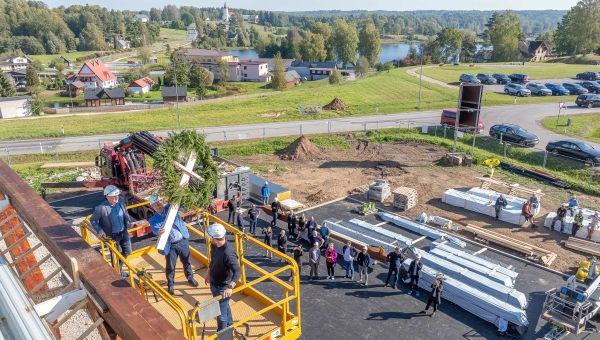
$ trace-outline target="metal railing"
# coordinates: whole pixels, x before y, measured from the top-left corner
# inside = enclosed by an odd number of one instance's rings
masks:
[[[274,330],[283,339],[294,339],[300,336],[301,332],[300,287],[298,264],[294,259],[285,254],[278,252],[272,253],[287,263],[273,272],[269,272],[245,257],[249,243],[265,251],[273,249],[253,238],[242,233],[236,228],[216,217],[207,213],[202,213],[203,226],[213,223],[221,223],[234,238],[234,244],[241,270],[241,277],[239,282],[232,292],[232,296],[243,293],[254,298],[266,307],[236,322],[230,328],[240,327],[259,316],[274,310],[282,317],[281,325],[267,334],[259,337],[259,339],[268,338]],[[217,297],[203,302],[197,301],[195,305],[191,310],[187,311],[183,305],[152,278],[145,268],[137,267],[122,256],[113,240],[106,238],[91,240],[90,233],[97,234],[89,221],[90,215],[79,224],[83,239],[90,244],[99,243],[103,257],[118,273],[120,262],[129,275],[129,284],[134,288],[138,288],[141,293],[147,300],[149,292],[162,299],[174,310],[178,317],[183,335],[189,340],[198,340],[197,328],[199,324],[196,318],[201,308],[213,303],[217,303],[223,297]],[[211,242],[204,230],[199,230],[186,223],[186,226],[191,233],[205,240],[207,247],[207,252],[206,256],[194,248],[190,248],[190,253],[208,267],[210,263]],[[283,299],[275,301],[259,292],[256,285],[269,279],[283,289]],[[132,252],[128,257],[132,258],[156,251],[153,245]],[[276,276],[291,270],[293,281],[291,285]],[[248,269],[260,274],[258,278],[248,281]],[[139,204],[128,206],[128,210],[148,204],[148,201]],[[291,312],[290,302],[294,302],[296,309],[295,314]],[[206,339],[217,339],[219,335],[213,334]]]

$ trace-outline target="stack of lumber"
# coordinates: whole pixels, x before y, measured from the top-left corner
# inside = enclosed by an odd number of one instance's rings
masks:
[[[356,192],[362,195],[364,195],[369,189],[369,185],[367,184],[365,184],[353,189],[353,192]]]
[[[567,241],[565,241],[565,247],[583,252],[589,254],[593,255],[600,256],[600,243],[595,242],[582,239],[575,237],[569,237]]]
[[[550,266],[557,256],[557,254],[542,248],[517,240],[494,232],[486,229],[469,224],[462,229],[472,233],[479,239],[481,239],[498,244],[525,254],[529,258],[540,262],[546,266]]]
[[[284,211],[288,211],[292,210],[297,211],[305,207],[303,204],[297,201],[291,199],[288,199],[280,201],[281,206]]]
[[[374,201],[382,202],[390,196],[391,192],[389,184],[385,179],[379,179],[369,185],[369,190],[364,194],[364,198],[369,199],[376,200]]]
[[[398,209],[403,210],[407,210],[413,207],[417,204],[418,200],[417,195],[417,190],[412,188],[404,187],[399,187],[393,191],[394,197],[394,201],[393,206]]]

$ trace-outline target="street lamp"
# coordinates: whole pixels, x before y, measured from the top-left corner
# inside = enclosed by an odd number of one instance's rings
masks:
[[[421,103],[422,85],[422,79],[423,61],[424,49],[422,45],[421,46],[421,50],[420,67],[420,75],[419,96],[418,107],[419,111],[421,107]]]

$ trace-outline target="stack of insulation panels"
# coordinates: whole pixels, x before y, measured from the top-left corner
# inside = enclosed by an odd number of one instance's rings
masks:
[[[412,239],[393,232],[377,226],[373,225],[361,220],[357,219],[353,219],[347,222],[356,229],[356,227],[363,229],[363,232],[369,233],[370,231],[376,235],[381,235],[392,238],[403,244],[408,246],[412,245]]]
[[[336,219],[330,218],[332,219],[325,220],[329,229],[334,232],[360,242],[360,243],[377,247],[382,247],[386,253],[393,252],[396,246],[403,248],[409,247],[411,244],[407,244],[402,241],[407,239],[401,235],[393,233],[389,235],[387,235],[373,231],[366,230],[361,227],[354,227],[351,225],[344,225],[337,223]],[[408,241],[412,244],[412,239]]]
[[[451,236],[443,232],[439,231],[434,228],[421,223],[404,218],[400,216],[395,215],[383,212],[378,212],[379,216],[385,221],[390,222],[398,226],[424,236],[426,236],[435,240],[441,240],[439,239],[447,240],[454,244],[463,248],[466,247],[466,243],[459,239]]]
[[[588,217],[593,216],[594,212],[593,210],[582,208],[583,212],[583,227],[577,231],[575,236],[586,239],[587,235],[587,227],[591,221]],[[565,219],[565,225],[562,233],[572,235],[572,231],[574,218],[571,216],[571,212],[567,209],[567,215]],[[546,217],[544,222],[544,226],[548,228],[552,225],[552,219],[557,215],[556,212],[550,212]],[[554,226],[553,230],[560,232],[562,222],[559,220],[557,220]],[[592,241],[600,242],[600,233],[594,233],[592,236]],[[575,209],[573,214],[575,214],[581,209]]]

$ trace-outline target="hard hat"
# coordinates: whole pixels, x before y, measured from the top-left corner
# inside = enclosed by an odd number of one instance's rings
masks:
[[[120,189],[113,185],[108,185],[104,190],[104,196],[117,196],[121,193]]]
[[[268,185],[268,181],[267,182],[266,180],[265,185]]]
[[[207,234],[212,238],[221,239],[225,237],[226,231],[225,227],[223,225],[219,224],[213,224],[208,227]]]
[[[421,255],[419,254],[415,254],[415,258],[418,259],[422,258],[421,257]]]
[[[152,205],[160,201],[162,199],[157,195],[151,195],[151,197],[149,199],[149,204]]]

